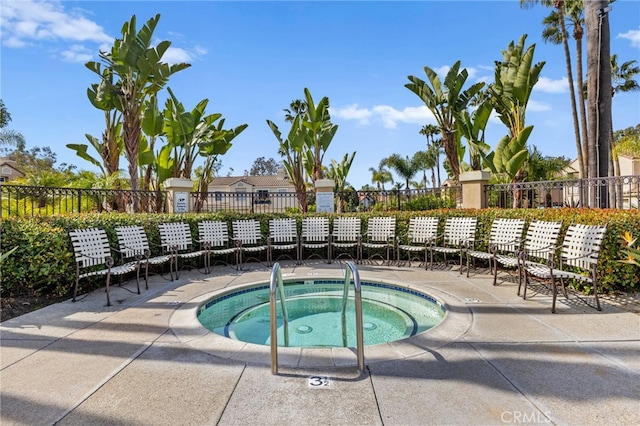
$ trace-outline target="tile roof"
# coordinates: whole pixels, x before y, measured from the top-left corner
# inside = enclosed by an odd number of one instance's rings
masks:
[[[213,179],[209,186],[230,186],[240,182],[253,186],[264,187],[281,187],[285,186],[288,187],[292,186],[288,179],[277,175],[266,175],[262,176],[252,176],[230,177],[218,177]]]

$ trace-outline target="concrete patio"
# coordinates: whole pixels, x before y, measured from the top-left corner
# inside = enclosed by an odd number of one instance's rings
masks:
[[[556,315],[550,313],[551,297],[543,292],[526,301],[517,296],[514,278],[502,273],[503,282],[495,287],[487,271],[474,272],[469,279],[450,269],[429,271],[416,267],[358,265],[361,279],[396,283],[424,291],[444,302],[449,313],[440,326],[401,342],[365,347],[365,372],[358,373],[354,352],[343,349],[283,350],[279,375],[271,375],[269,347],[240,343],[205,332],[194,317],[198,305],[216,291],[245,284],[269,281],[269,268],[253,263],[242,273],[220,265],[208,276],[197,271],[185,272],[173,283],[155,275],[141,295],[130,292],[135,283],[112,287],[113,307],[106,307],[104,291],[96,290],[77,302],[65,302],[1,323],[0,421],[2,425],[77,425],[100,424],[137,425],[357,424],[416,425],[490,425],[495,424],[640,425],[640,314],[619,307],[604,297],[601,313],[574,298],[559,298]],[[307,263],[301,267],[284,261],[281,268],[286,277],[342,277],[344,264]]]

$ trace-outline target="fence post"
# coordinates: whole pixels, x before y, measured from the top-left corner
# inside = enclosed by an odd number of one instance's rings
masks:
[[[335,212],[334,195],[333,188],[334,190],[334,181],[329,179],[320,179],[315,182],[316,194],[316,212],[324,212],[333,213]]]
[[[193,188],[193,183],[190,179],[182,178],[169,178],[163,183],[164,187],[167,192],[167,212],[172,213],[187,213],[191,210],[189,195]]]
[[[489,181],[491,177],[491,173],[487,171],[481,171],[471,171],[460,174],[459,181],[462,186],[462,208],[477,209],[488,208],[488,198],[484,187]]]

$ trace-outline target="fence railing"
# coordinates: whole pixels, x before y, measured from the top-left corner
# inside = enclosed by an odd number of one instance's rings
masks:
[[[485,189],[489,207],[511,208],[516,207],[534,208],[555,207],[583,207],[594,208],[601,207],[623,209],[640,209],[640,175],[627,176],[561,180],[486,185]]]
[[[410,190],[367,191],[347,191],[335,193],[335,212],[380,211],[403,210],[426,210],[440,208],[455,208],[459,206],[461,201],[461,191],[459,185],[450,188],[440,189]],[[198,212],[229,211],[245,213],[283,213],[293,211],[302,211],[305,205],[309,211],[315,211],[315,192],[302,193],[288,192],[260,192],[210,192],[203,194],[191,193],[191,202],[192,210]]]
[[[485,185],[485,191],[489,207],[511,208],[516,207],[540,208],[545,207],[605,207],[640,210],[640,175],[618,177],[562,180]],[[116,211],[134,213],[144,212],[149,213],[166,211],[167,192],[163,191],[145,191],[41,187],[0,184],[0,217],[46,215],[62,213],[80,213]],[[343,191],[335,194],[336,212],[412,210],[419,211],[441,208],[462,208],[462,192],[460,184],[449,187],[440,189],[368,191]],[[315,211],[315,192],[302,193],[257,191],[253,192],[211,192],[190,194],[190,211],[199,212],[230,211],[245,213],[284,213],[296,211]]]
[[[0,217],[48,215],[66,213],[82,213],[115,211],[126,212],[165,212],[166,191],[144,191],[97,189],[45,187],[9,185],[2,184],[0,188]]]

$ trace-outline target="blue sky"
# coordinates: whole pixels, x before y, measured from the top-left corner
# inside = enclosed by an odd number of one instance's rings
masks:
[[[417,96],[404,87],[410,74],[425,79],[424,65],[443,72],[459,59],[471,75],[467,84],[493,80],[493,65],[510,42],[528,33],[527,45],[536,43],[535,62],[546,61],[540,80],[533,93],[527,113],[527,123],[536,126],[529,141],[546,155],[575,157],[575,144],[562,47],[544,43],[540,38],[542,18],[550,12],[545,8],[520,9],[518,1],[328,2],[159,1],[1,1],[1,54],[0,95],[13,118],[8,128],[24,134],[28,148],[50,146],[58,155],[58,163],[75,164],[80,169],[95,170],[65,146],[69,143],[86,143],[85,133],[99,137],[103,129],[103,114],[90,105],[85,90],[98,79],[83,64],[96,59],[100,49],[107,50],[121,34],[122,25],[135,14],[139,27],[158,12],[162,16],[154,34],[158,41],[169,40],[173,43],[164,59],[168,62],[188,62],[193,66],[173,76],[168,85],[189,111],[202,99],[209,99],[207,113],[222,113],[228,128],[245,123],[249,125],[222,159],[222,173],[242,174],[260,156],[277,158],[278,143],[265,122],[272,119],[285,134],[288,130],[283,111],[293,99],[301,99],[306,86],[317,102],[323,95],[330,99],[332,119],[340,127],[324,159],[327,165],[330,158],[341,159],[345,153],[357,152],[348,180],[356,189],[371,182],[370,167],[377,167],[381,159],[395,153],[409,156],[425,148],[425,138],[418,133],[422,125],[436,122]],[[618,53],[619,61],[640,60],[640,1],[618,0],[609,14],[611,30],[611,53]],[[640,92],[617,95],[613,100],[614,130],[640,123]],[[495,119],[487,127],[486,142],[494,147],[507,130]]]

